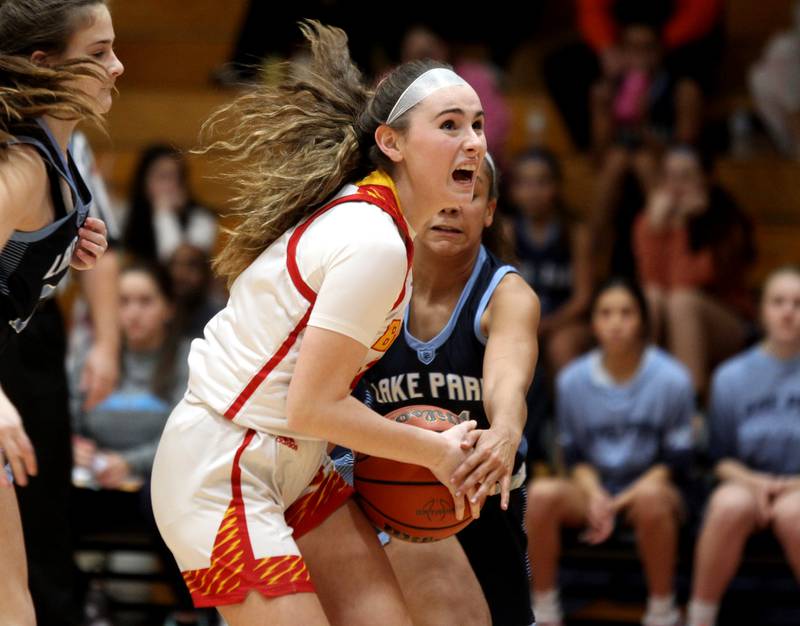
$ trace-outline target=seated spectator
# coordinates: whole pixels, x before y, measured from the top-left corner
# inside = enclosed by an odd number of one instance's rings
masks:
[[[73,449],[75,467],[74,476],[76,486],[99,488],[103,490],[75,489],[73,500],[75,530],[80,534],[113,529],[149,531],[173,583],[180,609],[174,616],[178,624],[196,624],[197,617],[174,560],[156,531],[149,496],[149,477],[155,453],[163,427],[172,409],[182,396],[188,380],[187,356],[188,348],[173,329],[174,297],[168,273],[160,266],[138,263],[123,269],[120,279],[120,323],[122,331],[121,379],[112,394],[92,409],[77,413]]]
[[[183,394],[188,378],[186,363],[187,350],[173,330],[171,324],[174,313],[174,298],[171,282],[166,271],[156,266],[135,264],[123,269],[120,279],[120,321],[123,345],[120,378],[116,388],[105,400],[90,410],[77,412],[73,450],[76,466],[89,469],[100,486],[109,489],[119,488],[131,479],[141,480],[149,475],[156,448],[166,419]]]
[[[134,176],[130,197],[123,243],[127,252],[138,258],[153,261],[166,262],[181,242],[188,242],[210,254],[216,241],[217,231],[217,218],[210,211],[196,204],[189,188],[187,164],[180,151],[164,145],[153,145],[143,152]]]
[[[542,317],[539,328],[543,354],[551,371],[556,372],[588,348],[591,336],[587,316],[592,287],[589,232],[587,228],[573,217],[564,204],[561,192],[562,181],[560,164],[552,152],[541,149],[534,149],[518,157],[513,165],[510,189],[510,198],[517,212],[514,231],[516,257],[521,274],[537,293],[541,304]]]
[[[213,279],[210,258],[203,250],[188,243],[182,243],[176,249],[170,258],[168,266],[174,289],[176,302],[176,327],[181,336],[188,339],[202,337],[205,326],[212,317],[223,308],[224,302],[212,291]]]
[[[712,386],[709,415],[711,455],[716,462],[715,473],[719,483],[710,500],[696,548],[692,597],[689,607],[689,626],[714,626],[721,597],[738,568],[747,539],[763,529],[772,532],[781,544],[796,578],[800,579],[800,418],[800,268],[786,268],[774,272],[766,281],[761,307],[766,336],[763,342],[723,364],[715,373]]]
[[[711,183],[707,168],[696,151],[686,147],[675,147],[664,157],[660,183],[648,197],[647,205],[634,226],[634,250],[638,271],[648,299],[655,339],[664,339],[671,353],[690,370],[696,391],[704,394],[712,363],[721,361],[743,347],[749,334],[752,305],[744,277],[755,255],[749,220],[725,191]]]
[[[528,525],[534,608],[539,626],[561,626],[563,620],[556,586],[562,527],[583,528],[582,539],[591,544],[601,544],[613,533],[618,514],[634,529],[649,591],[647,610],[642,622],[645,626],[678,626],[679,615],[674,603],[673,586],[682,498],[674,483],[691,459],[692,441],[691,421],[695,409],[690,378],[684,367],[659,349],[648,345],[647,309],[641,289],[623,279],[614,279],[601,288],[592,306],[592,324],[599,347],[566,367],[558,376],[556,401],[560,445],[570,473],[569,478],[545,478],[534,480],[529,487]]]
[[[800,3],[795,1],[793,29],[775,35],[769,40],[762,56],[751,70],[749,80],[752,97],[759,114],[779,150],[791,158],[800,159]]]
[[[701,123],[702,99],[699,88],[694,81],[671,74],[664,64],[659,32],[652,24],[634,21],[625,25],[622,31],[621,71],[618,80],[603,78],[592,89],[592,125],[595,151],[600,162],[592,219],[595,232],[595,249],[601,269],[608,263],[604,257],[610,253],[613,238],[609,230],[619,207],[626,178],[631,173],[645,194],[650,193],[656,184],[660,154],[667,145],[674,142],[693,144],[698,138]]]
[[[713,89],[724,44],[723,30],[724,0],[648,0],[577,0],[575,4],[577,27],[580,33],[580,41],[571,42],[557,49],[545,58],[543,70],[548,87],[563,116],[576,147],[583,149],[590,147],[589,100],[590,87],[599,74],[610,80],[616,80],[624,68],[621,35],[625,24],[635,19],[660,26],[660,43],[665,52],[665,62],[676,77],[692,77],[707,91]]]

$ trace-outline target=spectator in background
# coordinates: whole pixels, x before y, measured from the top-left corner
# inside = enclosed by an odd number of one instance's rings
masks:
[[[725,191],[710,182],[709,163],[704,163],[696,150],[685,146],[671,148],[664,158],[659,183],[649,196],[646,207],[634,226],[634,249],[638,270],[647,295],[655,340],[664,338],[669,349],[691,372],[695,389],[702,394],[705,390],[712,363],[728,357],[743,347],[748,337],[749,319],[753,312],[744,276],[755,255],[749,220]]]
[[[121,378],[114,392],[102,402],[89,410],[77,412],[73,445],[76,485],[98,487],[103,490],[77,489],[73,492],[74,521],[76,533],[125,529],[150,530],[161,554],[164,565],[173,582],[180,610],[173,616],[177,624],[197,623],[197,615],[173,558],[161,541],[155,528],[149,496],[149,478],[155,453],[163,427],[172,409],[182,397],[188,378],[187,356],[188,346],[174,329],[174,295],[168,272],[159,266],[141,263],[125,267],[120,278],[120,317],[122,332]]]
[[[620,71],[616,79],[603,78],[593,86],[591,99],[593,142],[600,165],[592,215],[596,250],[602,268],[607,262],[602,257],[610,252],[612,236],[609,228],[619,207],[625,178],[631,173],[645,194],[651,192],[656,182],[660,153],[672,142],[692,144],[699,138],[702,114],[702,99],[699,87],[694,81],[674,75],[665,67],[658,27],[642,20],[631,20],[621,30]]]
[[[181,242],[188,242],[210,254],[216,241],[217,229],[217,219],[210,211],[198,205],[193,198],[189,186],[187,162],[179,150],[164,145],[154,145],[144,150],[135,173],[130,195],[127,220],[123,240],[126,251],[138,258],[153,261],[166,262]]]
[[[184,338],[190,339],[203,336],[203,330],[210,319],[223,308],[224,302],[214,294],[212,289],[213,279],[210,261],[207,253],[201,249],[188,243],[181,243],[171,256],[168,266],[174,288],[176,307],[176,325],[179,332]]]
[[[74,132],[68,151],[93,197],[88,214],[105,222],[109,247],[92,269],[76,273],[74,277],[80,287],[80,314],[74,311],[69,337],[59,303],[53,298],[42,303],[22,334],[16,336],[12,350],[19,354],[19,360],[6,353],[0,366],[0,381],[20,411],[21,420],[39,459],[43,459],[37,477],[24,488],[17,486],[16,490],[26,547],[29,586],[39,623],[55,626],[80,624],[77,580],[70,526],[72,457],[69,388],[65,363],[68,340],[71,345],[78,334],[81,338],[82,367],[76,371],[86,406],[91,407],[103,400],[118,382],[119,331],[117,291],[118,269],[117,241],[119,234],[108,204],[104,184],[95,167],[93,154],[82,132]],[[62,294],[70,280],[70,276],[59,284],[58,291]]]
[[[561,191],[562,181],[561,168],[556,156],[548,150],[534,149],[518,157],[513,164],[510,188],[510,198],[517,212],[514,231],[516,257],[521,274],[539,296],[542,314],[539,330],[544,352],[552,372],[556,372],[587,348],[591,338],[587,315],[591,297],[592,281],[589,232],[586,226],[576,220],[564,204]]]
[[[724,0],[676,0],[668,2],[653,0],[643,3],[639,0],[578,0],[578,25],[584,39],[598,56],[604,75],[614,78],[624,67],[624,36],[625,22],[638,18],[660,26],[660,42],[672,70],[680,77],[688,76],[705,85],[712,81],[721,42],[721,31]]]
[[[145,478],[149,473],[163,426],[172,409],[181,398],[187,380],[186,365],[186,352],[172,326],[174,314],[174,294],[167,271],[155,266],[136,264],[123,269],[120,281],[120,316],[123,344],[120,381],[110,396],[92,409],[77,414],[73,449],[76,466],[95,470],[95,478],[102,487],[115,489],[132,477]]]
[[[761,307],[762,320],[767,334],[764,342],[726,362],[715,373],[712,386],[709,415],[711,455],[716,462],[715,473],[720,482],[710,500],[696,549],[692,598],[689,607],[688,626],[714,626],[721,597],[738,568],[747,539],[758,531],[770,529],[781,543],[796,578],[800,581],[800,412],[800,268],[784,268],[772,273],[765,284]]]
[[[618,80],[624,67],[621,37],[625,24],[634,18],[660,27],[660,41],[666,57],[665,62],[675,76],[692,78],[706,91],[712,89],[723,47],[723,0],[676,0],[672,2],[660,0],[578,0],[576,4],[576,20],[582,41],[566,45],[546,58],[543,70],[548,87],[566,121],[574,143],[580,149],[589,148],[591,138],[588,103],[591,84],[600,76],[610,80]]]
[[[800,159],[800,2],[795,2],[793,14],[795,22],[792,29],[773,36],[768,42],[761,58],[751,70],[749,80],[752,97],[759,114],[779,150],[791,158]]]
[[[401,62],[428,58],[452,64],[455,72],[464,78],[473,88],[479,96],[486,116],[484,130],[487,140],[487,148],[490,153],[498,156],[498,161],[502,160],[510,129],[511,117],[510,109],[501,88],[500,70],[484,58],[461,56],[454,58],[448,45],[442,37],[426,25],[417,24],[410,27],[406,32],[401,43]]]
[[[562,527],[584,528],[582,539],[591,544],[601,544],[613,533],[618,513],[634,528],[650,594],[642,624],[649,626],[678,626],[679,615],[674,603],[673,584],[682,499],[674,483],[691,458],[692,442],[691,420],[695,409],[690,378],[684,367],[659,349],[648,345],[648,321],[645,299],[639,288],[623,279],[614,279],[602,286],[592,306],[592,324],[599,347],[571,364],[558,375],[557,386],[557,411],[560,443],[571,477],[535,479],[529,487],[528,524],[534,607],[539,626],[560,626],[563,622],[556,584]]]

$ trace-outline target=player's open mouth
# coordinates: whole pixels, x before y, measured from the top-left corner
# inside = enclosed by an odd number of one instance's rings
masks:
[[[471,185],[474,179],[476,171],[475,166],[465,164],[454,171],[452,175],[454,180],[458,183],[467,185]]]

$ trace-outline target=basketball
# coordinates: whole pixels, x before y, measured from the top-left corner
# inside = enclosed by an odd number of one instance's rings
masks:
[[[431,471],[424,467],[365,455],[357,455],[354,470],[354,484],[357,494],[357,500],[368,518],[379,528],[399,539],[414,542],[428,542],[440,540],[451,536],[469,524],[472,519],[467,508],[463,520],[458,520],[455,515],[453,499],[448,489],[435,478]],[[438,432],[444,431],[466,420],[445,409],[426,405],[414,405],[397,409],[383,417],[397,422]]]

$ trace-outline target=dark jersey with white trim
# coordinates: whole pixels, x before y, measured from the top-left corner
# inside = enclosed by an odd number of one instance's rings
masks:
[[[381,360],[366,373],[363,384],[368,385],[370,404],[378,413],[386,414],[396,409],[415,404],[431,404],[454,412],[469,411],[470,418],[478,421],[478,428],[488,428],[489,424],[483,404],[483,361],[486,340],[480,328],[480,320],[496,287],[507,273],[517,271],[512,266],[504,264],[481,246],[477,261],[446,326],[431,341],[423,342],[413,336],[408,329],[408,308],[403,322],[403,331]],[[518,457],[514,468],[518,468],[524,456],[524,449]]]
[[[54,213],[54,221],[40,230],[30,232],[14,231],[0,252],[0,348],[4,344],[12,331],[19,333],[25,328],[40,302],[52,296],[58,284],[68,271],[72,255],[78,240],[78,231],[86,219],[91,201],[91,196],[69,154],[64,156],[44,121],[37,120],[13,129],[13,138],[4,143],[8,145],[21,144],[34,146],[45,163]],[[73,208],[68,211],[62,193],[62,181],[65,181],[72,197]]]
[[[483,362],[487,338],[481,332],[480,320],[498,284],[508,273],[517,271],[481,247],[477,261],[446,326],[430,341],[422,342],[409,333],[407,308],[402,332],[381,360],[367,372],[359,390],[373,409],[382,414],[413,404],[435,405],[457,413],[467,409],[480,428],[488,428],[489,424],[483,404]],[[534,620],[530,607],[529,590],[530,569],[527,557],[527,538],[524,525],[525,511],[525,488],[512,489],[508,511],[501,510],[499,494],[488,497],[479,517],[456,535],[479,581],[491,612],[493,624],[505,626],[529,626]],[[519,470],[526,453],[524,437],[515,462],[515,471]]]

